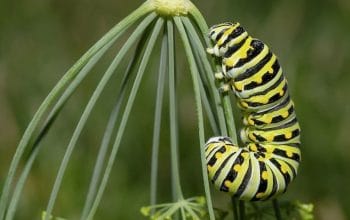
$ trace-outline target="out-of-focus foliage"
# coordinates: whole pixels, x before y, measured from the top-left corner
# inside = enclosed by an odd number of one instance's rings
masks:
[[[313,204],[304,204],[298,201],[289,201],[287,202],[282,202],[278,204],[279,209],[280,213],[281,219],[296,220],[315,220],[313,212],[314,206]],[[254,203],[247,203],[246,211],[246,215],[247,219],[254,220],[272,220],[276,219],[275,211],[272,203],[267,202],[259,206]]]
[[[348,170],[350,158],[350,85],[350,0],[336,0],[254,1],[234,0],[194,1],[210,25],[231,20],[239,21],[250,33],[268,44],[279,57],[287,77],[302,129],[302,162],[299,175],[282,199],[300,200],[306,203],[314,203],[316,219],[350,219],[350,174]],[[41,102],[63,73],[106,31],[143,2],[134,0],[95,1],[83,0],[22,0],[14,1],[6,0],[0,2],[0,171],[2,181],[16,146],[26,126]],[[116,174],[112,176],[98,215],[100,219],[141,219],[140,207],[148,203],[151,136],[149,131],[153,121],[154,104],[144,97],[155,95],[154,78],[146,80],[140,94],[148,94],[137,99],[138,103],[133,111],[122,148],[115,166]],[[38,218],[44,208],[66,145],[85,104],[101,74],[88,78],[69,103],[43,143],[44,147],[33,169],[21,200],[18,219]],[[88,123],[67,173],[54,216],[73,217],[79,215],[75,210],[81,210],[96,154],[107,117],[112,105],[114,88],[109,88]],[[197,135],[194,102],[188,68],[181,64],[178,68],[178,81],[185,98],[178,102],[183,106],[180,110],[180,137],[187,137],[180,140],[181,172],[185,193],[190,196],[202,194],[198,145],[194,145]],[[160,199],[166,201],[170,195],[169,164],[168,144],[162,144],[160,151],[161,174],[159,180],[162,184]],[[229,199],[223,194],[215,192],[215,202],[225,208],[229,208]],[[177,58],[181,62],[183,54],[178,54]],[[163,131],[162,136],[166,137],[169,131]],[[97,73],[102,69],[96,68]]]

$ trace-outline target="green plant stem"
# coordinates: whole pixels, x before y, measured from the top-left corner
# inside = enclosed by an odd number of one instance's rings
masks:
[[[200,58],[199,61],[201,65],[199,66],[203,66],[208,79],[208,81],[211,93],[214,98],[215,105],[219,123],[221,133],[220,134],[221,135],[227,135],[227,131],[224,112],[221,103],[221,98],[218,92],[218,90],[215,84],[214,74],[211,65],[208,61],[208,58],[206,54],[203,46],[197,34],[196,33],[195,29],[189,19],[185,17],[182,18],[182,19],[187,31],[189,32],[189,36],[194,39],[190,42],[194,43],[193,47],[196,52],[197,53],[198,53]]]
[[[146,41],[148,37],[148,30],[146,30],[139,41],[134,54],[126,70],[120,87],[116,97],[116,102],[115,106],[112,111],[107,124],[104,134],[96,161],[92,177],[90,183],[89,188],[85,202],[81,217],[82,220],[85,220],[92,205],[97,189],[97,185],[100,180],[101,172],[105,160],[105,156],[107,152],[110,141],[112,137],[113,131],[115,128],[117,119],[119,115],[121,106],[125,97],[126,93],[127,86],[131,76],[139,61]]]
[[[201,94],[203,105],[206,111],[209,122],[210,125],[214,134],[218,134],[219,133],[219,129],[218,125],[217,120],[214,115],[214,112],[210,103],[214,103],[208,99],[208,95],[205,89],[203,79],[202,79],[198,81],[200,82],[199,83]],[[200,72],[203,72],[203,68],[198,62],[198,67]],[[197,60],[199,59],[197,53],[194,54]]]
[[[13,219],[17,206],[20,197],[22,192],[23,187],[26,181],[30,171],[35,159],[38,154],[40,148],[38,146],[40,142],[44,137],[47,133],[47,132],[50,128],[53,122],[55,121],[57,115],[56,113],[50,122],[45,126],[40,134],[41,134],[34,143],[33,148],[22,172],[17,183],[13,194],[6,215],[6,220],[10,220]]]
[[[172,184],[173,198],[175,202],[183,198],[181,186],[178,160],[179,162],[178,153],[178,127],[177,123],[178,119],[177,114],[177,101],[176,94],[177,96],[175,85],[176,84],[175,79],[175,70],[174,37],[173,24],[171,20],[167,20],[167,28],[168,44],[169,52],[168,50],[169,67],[168,71],[169,79],[169,106],[170,128],[170,140],[171,156]]]
[[[232,196],[231,199],[233,214],[233,220],[239,220],[239,213],[238,206],[237,202],[238,200]]]
[[[208,74],[206,74],[207,69],[203,65],[202,58],[199,53],[199,50],[203,49],[201,42],[193,28],[193,31],[189,30],[190,28],[187,23],[189,20],[186,16],[181,19],[184,24],[189,37],[190,42],[191,46],[197,65],[199,69],[200,77],[201,80],[199,81],[200,85],[201,94],[203,105],[206,111],[208,119],[214,134],[219,134],[219,126],[220,122],[214,113],[217,109],[217,105],[213,99],[213,93],[217,93],[216,89],[213,91],[211,88],[210,81],[208,78]],[[224,119],[222,124],[225,125]],[[211,72],[212,75],[212,71]]]
[[[207,58],[202,45],[198,37],[195,33],[195,29],[188,18],[182,18],[185,25],[186,29],[191,37],[194,38],[191,42],[195,43],[193,48],[197,49],[197,53],[201,56],[201,60],[203,65],[206,69],[207,74],[208,76],[211,89],[215,93],[213,95],[218,107],[217,110],[221,131],[221,135],[228,135],[232,138],[233,142],[237,144],[237,135],[234,122],[231,104],[229,96],[225,95],[220,98],[216,87],[214,83],[214,79],[212,69],[209,63],[206,58]],[[240,203],[239,210],[237,203],[232,197],[232,202],[234,215],[234,219],[238,219],[238,218],[242,219],[242,214],[244,217],[244,203]],[[202,25],[202,30],[204,31],[206,25]],[[222,102],[222,107],[218,104]]]
[[[185,50],[188,61],[189,61],[191,74],[192,78],[195,96],[196,105],[197,107],[198,127],[200,147],[200,151],[202,167],[203,180],[209,216],[211,220],[215,219],[212,204],[209,185],[208,182],[208,177],[204,150],[205,139],[204,134],[204,129],[203,114],[200,94],[199,81],[199,75],[197,67],[186,32],[180,18],[178,17],[174,17],[174,20],[181,37]]]
[[[218,109],[219,105],[216,104],[215,99],[220,100],[219,96],[215,87],[214,82],[209,79],[209,75],[213,75],[210,65],[206,67],[203,60],[203,57],[206,61],[205,52],[202,43],[198,36],[198,35],[190,21],[188,17],[182,17],[182,21],[188,34],[192,50],[194,54],[197,65],[199,69],[200,77],[200,87],[202,95],[201,95],[204,108],[205,108],[209,122],[212,128],[214,134],[219,135],[219,126],[225,125],[223,116],[220,122],[217,116],[219,114],[214,114]]]
[[[221,109],[218,109],[219,122],[220,122],[222,135],[226,135],[226,131],[232,139],[233,143],[237,144],[237,135],[233,116],[231,103],[230,98],[227,94],[221,94],[221,101],[216,103],[222,103],[224,114],[224,118],[226,122],[227,131],[222,124],[223,118],[221,113]],[[199,11],[195,6],[191,12],[203,35],[205,40],[208,47],[211,47],[211,44],[207,36],[208,28],[203,17]],[[211,71],[207,71],[208,77],[211,83],[214,83],[214,77],[210,67],[207,67],[209,63],[205,62],[207,60],[205,55],[203,54],[202,50],[198,50],[206,67],[206,69]],[[184,18],[184,22],[186,26],[191,33],[194,33],[195,31],[188,18]],[[217,88],[211,84],[212,91]],[[201,44],[197,44],[197,49],[198,47],[202,48]],[[195,33],[190,35],[193,37],[196,37]],[[198,39],[193,42],[200,42]],[[221,71],[219,66],[218,70],[219,69]],[[220,87],[223,84],[221,83]],[[214,100],[217,101],[217,98]]]
[[[44,138],[60,112],[69,98],[90,71],[105,53],[112,45],[119,36],[118,33],[113,39],[94,55],[80,71],[64,92],[52,109],[49,114],[47,118],[40,131],[36,137],[36,139],[28,144],[28,147],[32,146],[30,156],[20,177],[20,178],[15,187],[13,196],[11,197],[11,201],[6,215],[6,219],[13,219],[17,206],[18,201],[27,178],[30,171],[33,163],[39,151],[40,145],[41,140]]]
[[[228,95],[229,94],[222,94],[222,102],[225,116],[228,133],[229,137],[231,137],[233,143],[236,145],[238,144],[237,138],[237,134],[234,120],[230,98]]]
[[[46,112],[51,105],[62,92],[67,85],[75,78],[77,74],[93,55],[94,55],[105,45],[118,34],[120,34],[126,30],[130,25],[143,16],[151,11],[152,9],[148,4],[144,4],[137,9],[114,27],[82,56],[67,72],[57,84],[45,99],[33,117],[22,137],[19,144],[17,148],[9,169],[6,179],[4,183],[0,201],[0,220],[4,217],[9,196],[10,195],[11,187],[18,165],[21,159],[24,152],[28,146],[29,142],[43,117]]]
[[[162,18],[159,18],[156,24],[149,41],[147,46],[136,77],[127,102],[118,130],[107,165],[107,166],[98,191],[95,200],[87,218],[88,220],[92,219],[96,212],[99,204],[101,200],[111,172],[115,159],[117,152],[118,152],[122,137],[124,133],[125,129],[135,98],[145,70],[147,64],[154,46],[156,40],[162,26],[164,22]]]
[[[238,144],[237,138],[237,134],[233,116],[231,103],[230,98],[227,94],[221,94],[221,100],[216,103],[221,103],[223,108],[224,118],[222,114],[222,109],[218,108],[218,114],[220,125],[221,131],[221,135],[226,135],[230,136],[234,144]],[[190,13],[193,17],[202,33],[203,37],[205,40],[207,47],[212,47],[211,43],[208,37],[207,38],[208,27],[203,17],[199,11],[196,7],[192,7]],[[231,199],[232,203],[234,216],[234,219],[238,219],[238,213],[237,204],[233,198]],[[190,31],[194,32],[194,28],[192,27],[190,22],[185,19],[185,23]],[[210,71],[206,71],[209,77],[211,83],[214,83],[214,77]],[[208,63],[206,63],[205,55],[201,54],[203,58],[202,59],[205,65],[208,66]],[[221,71],[220,66],[215,66],[217,70]],[[212,90],[215,90],[215,86],[212,86]],[[223,121],[226,121],[225,126],[223,125]],[[220,85],[221,87],[223,83],[221,81]],[[191,34],[192,37],[197,35]],[[198,44],[195,48],[199,48]],[[207,67],[208,70],[212,68]],[[201,52],[201,50],[198,51]],[[197,42],[199,41],[194,41]]]
[[[240,220],[244,220],[245,218],[245,202],[243,201],[239,201],[239,218]]]
[[[190,15],[192,15],[192,16],[196,22],[195,22],[198,26],[201,32],[201,33],[207,44],[209,47],[210,43],[209,38],[207,36],[208,29],[208,25],[207,25],[205,20],[203,16],[196,6],[192,3],[191,4],[190,2],[191,6],[189,10]]]
[[[168,42],[166,29],[164,29],[164,34],[163,34],[161,51],[160,60],[159,72],[158,77],[158,82],[156,99],[156,103],[154,119],[153,139],[152,142],[151,176],[150,187],[150,202],[151,206],[155,205],[157,200],[157,189],[158,157],[159,149],[160,135],[160,131],[162,115],[162,107],[164,92],[165,75],[167,66],[168,46]],[[151,214],[153,214],[153,209]]]
[[[72,137],[67,147],[66,152],[63,158],[59,169],[56,178],[49,200],[46,211],[47,215],[46,214],[45,220],[49,220],[51,214],[59,191],[63,178],[64,174],[73,151],[76,145],[76,143],[94,107],[97,101],[108,82],[111,77],[115,71],[116,68],[129,49],[134,43],[144,30],[151,22],[155,17],[151,15],[144,20],[131,36],[119,52],[110,65],[103,76],[101,80],[97,86],[86,107],[80,119],[76,128],[73,133]]]
[[[276,220],[282,220],[281,212],[280,211],[279,204],[277,199],[273,199],[272,202],[276,218]]]

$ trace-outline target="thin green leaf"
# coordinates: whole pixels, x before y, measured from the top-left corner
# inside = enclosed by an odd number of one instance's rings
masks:
[[[169,49],[168,53],[169,65],[168,73],[169,75],[169,106],[170,128],[170,138],[171,160],[172,187],[173,195],[173,200],[176,201],[183,198],[182,192],[179,172],[178,155],[178,127],[177,123],[178,119],[177,110],[177,95],[175,85],[176,84],[175,79],[175,46],[174,37],[173,24],[171,20],[167,20],[167,27],[168,45]]]
[[[209,101],[208,97],[208,93],[207,93],[203,83],[202,80],[199,80],[200,91],[202,95],[201,94],[203,104],[207,114],[207,116],[213,132],[215,134],[219,134],[219,130],[217,120],[214,114],[211,103],[214,103],[211,101]],[[197,64],[199,68],[201,72],[203,68],[197,62]],[[196,53],[195,52],[195,57],[198,57]]]
[[[204,68],[208,78],[208,81],[212,95],[214,98],[216,109],[217,114],[219,122],[221,133],[220,135],[227,135],[227,129],[226,125],[224,112],[221,103],[222,101],[217,88],[215,84],[214,74],[211,65],[208,60],[206,53],[197,33],[196,33],[195,29],[192,24],[188,18],[185,17],[181,19],[183,20],[187,31],[189,32],[189,36],[194,39],[191,42],[195,44],[193,47],[199,55],[200,59],[199,60]]]
[[[69,143],[57,174],[56,178],[49,200],[46,210],[47,214],[47,218],[51,215],[64,175],[66,169],[72,153],[75,147],[77,141],[97,101],[108,82],[111,77],[115,71],[122,59],[130,48],[135,43],[136,39],[140,36],[147,26],[151,23],[155,16],[149,16],[141,22],[141,23],[138,27],[130,37],[121,49],[108,68],[97,86],[86,107],[81,117]]]
[[[182,20],[185,26],[187,34],[188,34],[191,47],[194,54],[195,60],[199,69],[200,77],[201,80],[199,81],[200,85],[201,93],[203,104],[205,109],[211,126],[214,134],[219,134],[219,130],[217,125],[220,123],[217,117],[214,117],[218,114],[214,114],[215,110],[220,107],[213,99],[213,97],[217,97],[218,101],[220,101],[219,95],[217,94],[217,90],[215,86],[214,81],[210,82],[208,75],[213,75],[213,71],[209,68],[209,69],[204,68],[204,64],[205,60],[201,59],[206,59],[204,50],[201,42],[198,35],[195,31],[190,32],[188,29],[186,22],[187,20],[189,23],[189,19],[187,17],[183,17]],[[203,49],[202,52],[204,55],[204,57],[199,55],[199,50]],[[225,127],[225,123],[223,118],[222,123],[224,129]],[[190,23],[191,27],[193,25]]]
[[[199,81],[199,75],[198,71],[189,42],[188,37],[181,21],[180,17],[174,17],[174,20],[181,37],[186,53],[187,58],[189,62],[192,78],[195,96],[195,99],[197,108],[198,126],[200,145],[200,150],[202,166],[203,181],[204,185],[207,202],[208,210],[210,219],[213,220],[214,218],[214,212],[212,206],[209,184],[208,183],[208,176],[207,172],[206,161],[204,157],[205,153],[204,152],[204,129],[203,114],[200,94]]]
[[[234,119],[233,115],[231,102],[230,98],[227,94],[222,96],[222,102],[225,116],[228,133],[231,138],[233,143],[236,145],[238,144],[236,127],[235,126]]]
[[[196,48],[194,48],[195,43],[193,42],[193,38],[189,33],[191,46],[194,53],[194,55],[197,65],[199,69],[201,81],[199,79],[202,101],[207,114],[208,119],[212,129],[213,133],[217,135],[220,134],[218,125],[220,124],[219,121],[218,117],[215,116],[218,115],[213,113],[220,107],[220,106],[213,101],[211,97],[211,93],[214,92],[210,90],[207,85],[209,85],[209,81],[207,78],[207,74],[205,74],[205,70],[202,63],[203,63]],[[222,116],[222,121],[223,129],[226,130],[224,118]],[[217,91],[213,91],[216,92],[217,94]]]
[[[82,56],[66,73],[62,78],[56,85],[45,99],[29,124],[26,130],[21,139],[11,163],[4,185],[1,196],[0,201],[0,220],[4,217],[8,200],[9,194],[10,196],[11,187],[18,165],[21,159],[23,154],[26,149],[31,138],[38,125],[45,113],[51,105],[61,93],[66,86],[75,78],[77,74],[82,68],[90,59],[94,55],[105,45],[112,39],[117,35],[122,33],[132,24],[137,20],[152,10],[149,4],[144,4],[141,6],[114,27]]]
[[[94,55],[78,74],[72,82],[67,88],[57,102],[50,112],[42,128],[34,141],[29,158],[25,165],[24,169],[20,176],[20,178],[15,187],[13,195],[6,215],[6,219],[13,219],[17,206],[18,201],[27,178],[32,166],[33,161],[35,160],[37,155],[39,151],[40,143],[49,130],[51,126],[54,122],[60,111],[63,107],[71,95],[90,71],[93,67],[114,42],[118,36],[116,36],[113,40],[104,46],[99,52]],[[29,143],[28,147],[32,145]]]
[[[162,107],[164,92],[165,75],[167,66],[168,47],[167,42],[167,33],[165,28],[162,40],[162,45],[160,57],[160,61],[158,79],[158,85],[157,89],[156,102],[154,120],[153,138],[152,143],[151,173],[150,190],[150,202],[151,206],[156,205],[157,195],[157,184],[158,162],[159,143],[160,139],[160,132],[162,113]],[[150,213],[153,214],[155,213]]]
[[[147,30],[146,30],[139,41],[134,54],[123,77],[122,82],[116,97],[116,103],[109,118],[102,140],[99,152],[96,161],[92,177],[90,183],[88,192],[82,213],[81,219],[85,220],[92,205],[97,189],[97,185],[100,180],[101,173],[105,159],[105,156],[112,137],[113,131],[115,127],[118,116],[120,112],[121,105],[125,97],[126,93],[127,86],[131,76],[140,60],[141,55],[147,39],[149,35]]]
[[[190,2],[191,6],[189,10],[190,16],[191,14],[202,33],[203,37],[208,45],[211,43],[207,37],[208,25],[207,25],[205,20],[203,16],[196,6],[191,3]]]
[[[218,108],[218,114],[222,135],[227,135],[227,131],[230,137],[231,137],[234,144],[237,144],[237,134],[233,116],[231,103],[230,98],[227,94],[221,94],[221,101],[217,102],[218,100],[214,92],[214,98],[217,103],[222,103],[224,114],[224,118],[222,115],[222,110]],[[208,39],[207,34],[208,28],[198,9],[194,9],[193,16],[198,25],[201,30],[206,42],[207,46],[211,48],[211,43]],[[213,91],[215,87],[214,82],[214,78],[209,62],[205,62],[208,60],[203,50],[202,49],[198,50],[198,51],[202,58],[203,63],[205,67],[208,71],[207,72],[209,80],[210,85]],[[185,26],[190,33],[191,37],[197,38],[197,35],[195,34],[195,30],[188,18],[183,18]],[[196,48],[202,48],[202,44],[201,44],[199,39],[197,39],[193,42],[198,42]],[[223,117],[226,122],[227,129],[223,130]],[[218,66],[216,67],[220,72],[222,67]],[[220,85],[221,87],[223,83],[221,81]]]
[[[116,155],[119,149],[120,143],[132,108],[136,95],[147,64],[154,46],[156,40],[162,26],[164,22],[162,18],[159,18],[156,24],[149,41],[145,51],[144,56],[141,62],[137,75],[128,99],[120,124],[115,141],[112,148],[105,172],[98,191],[95,200],[87,218],[88,219],[92,219],[96,211],[101,200],[110,175],[111,170],[115,160]]]
[[[27,162],[26,163],[24,168],[17,183],[17,186],[19,185],[23,186],[28,176],[33,163],[39,151],[39,148],[35,148],[34,151],[32,151],[30,156]],[[4,219],[8,220],[13,219],[17,206],[23,187],[17,187],[16,188],[11,198],[11,199],[8,210],[6,214],[6,218]]]

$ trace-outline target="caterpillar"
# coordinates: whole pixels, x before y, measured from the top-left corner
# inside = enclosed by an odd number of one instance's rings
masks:
[[[213,26],[209,30],[209,37],[215,45],[211,48],[207,48],[207,52],[221,60],[222,71],[214,75],[219,80],[224,80],[224,84],[220,89],[225,92],[231,90],[236,97],[237,103],[243,114],[243,127],[240,134],[244,147],[237,147],[229,137],[213,137],[208,140],[205,146],[205,154],[209,179],[218,190],[230,193],[233,197],[243,200],[257,201],[269,199],[285,192],[289,183],[296,177],[301,158],[300,145],[300,128],[295,113],[294,104],[289,95],[287,81],[276,56],[263,42],[250,36],[244,28],[237,22],[232,23],[228,22]]]

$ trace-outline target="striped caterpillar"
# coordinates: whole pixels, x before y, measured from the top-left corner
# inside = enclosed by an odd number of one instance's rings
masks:
[[[214,47],[206,50],[211,54],[222,60],[222,72],[214,74],[216,78],[225,82],[221,90],[226,91],[232,90],[236,97],[238,106],[242,110],[244,127],[241,131],[241,139],[245,146],[240,148],[227,137],[213,137],[208,140],[205,147],[205,153],[209,178],[214,185],[221,191],[227,192],[242,200],[266,200],[285,192],[288,185],[296,176],[301,156],[299,147],[300,143],[300,128],[296,116],[293,103],[288,93],[287,86],[287,81],[283,74],[277,58],[263,42],[250,36],[240,24],[227,22],[213,26],[209,31],[209,37],[214,43]]]

